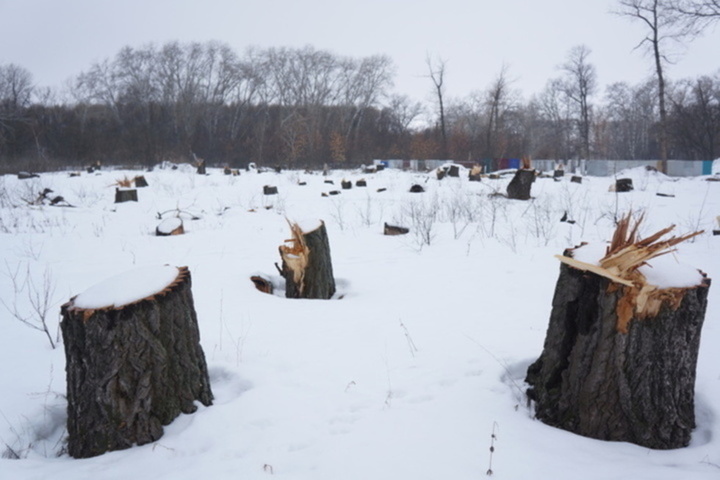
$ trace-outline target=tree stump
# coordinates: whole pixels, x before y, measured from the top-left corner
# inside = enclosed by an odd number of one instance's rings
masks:
[[[196,161],[196,164],[197,174],[204,175],[206,175],[206,164],[205,160],[200,159]]]
[[[411,186],[409,191],[412,193],[422,193],[425,191],[423,187],[422,186],[418,184],[415,184]]]
[[[341,188],[344,189],[351,189],[352,187],[352,183],[351,181],[341,180]]]
[[[528,200],[530,199],[531,184],[535,181],[535,170],[531,169],[518,169],[513,178],[507,187],[507,195],[509,199]]]
[[[455,178],[459,177],[460,170],[458,165],[453,164],[448,167],[447,171],[447,175],[450,177],[455,177]]]
[[[468,176],[469,181],[481,181],[483,169],[482,166],[478,165],[474,165],[469,171],[469,178]]]
[[[121,188],[116,188],[115,199],[115,203],[121,203],[129,201],[133,201],[137,202],[138,200],[137,189]]]
[[[440,168],[436,169],[436,176],[437,180],[442,180],[447,175],[447,171],[443,168]]]
[[[263,194],[266,195],[274,195],[278,194],[278,190],[276,186],[272,186],[266,185],[264,186],[263,187]]]
[[[74,458],[84,458],[155,441],[163,435],[163,427],[182,413],[193,413],[197,408],[195,400],[209,407],[213,398],[204,354],[199,342],[199,333],[191,290],[191,280],[188,268],[164,267],[138,269],[105,281],[77,296],[61,307],[62,319],[61,326],[65,347],[67,382],[69,453]]]
[[[149,186],[147,181],[144,176],[140,175],[141,176],[136,176],[134,179],[135,187],[138,188],[147,187]]]
[[[583,177],[574,175],[572,176],[571,177],[571,182],[574,183],[582,184],[582,178]]]
[[[564,177],[565,173],[563,169],[557,169],[553,171],[553,178],[555,179]]]
[[[367,183],[365,179],[360,179],[356,181],[356,187],[367,187]]]
[[[286,298],[323,299],[330,299],[334,294],[336,289],[332,266],[328,236],[324,222],[320,221],[318,225],[313,225],[309,228],[303,229],[296,223],[290,225],[292,238],[285,241],[286,245],[280,245],[279,250],[283,266],[279,269],[286,282]]]
[[[546,424],[596,439],[630,442],[653,449],[671,449],[689,445],[694,423],[694,389],[697,357],[710,282],[702,272],[697,272],[698,285],[680,288],[659,288],[649,284],[636,268],[650,258],[697,233],[657,243],[658,235],[667,233],[667,229],[647,239],[635,241],[636,225],[630,242],[613,242],[609,253],[598,265],[581,262],[572,258],[581,250],[571,249],[565,251],[556,286],[546,338],[541,356],[528,368],[526,382],[532,386],[526,394],[535,402],[535,416]]]
[[[633,190],[633,182],[631,178],[616,179],[615,190],[617,192],[628,192]]]
[[[160,222],[160,223],[156,228],[156,236],[170,236],[181,235],[185,233],[183,223],[181,218],[177,217],[169,217]]]

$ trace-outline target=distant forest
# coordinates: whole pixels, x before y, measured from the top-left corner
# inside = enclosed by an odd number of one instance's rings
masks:
[[[657,82],[652,78],[640,84],[615,83],[600,93],[587,47],[575,47],[559,62],[558,77],[549,79],[544,91],[527,99],[514,88],[507,68],[501,69],[492,83],[463,98],[446,98],[444,91],[448,74],[442,59],[427,58],[428,93],[436,101],[427,106],[392,92],[394,68],[390,57],[347,58],[311,47],[250,49],[240,55],[227,45],[216,42],[182,44],[174,42],[138,48],[124,47],[115,56],[93,64],[74,78],[61,92],[34,85],[31,72],[16,64],[0,65],[0,162],[1,170],[74,168],[93,163],[151,166],[163,161],[192,161],[196,156],[215,166],[243,167],[249,163],[290,168],[313,168],[324,164],[352,167],[378,159],[450,159],[466,162],[528,155],[540,159],[657,159],[660,155],[657,135],[659,120]],[[720,70],[712,75],[666,82],[668,159],[713,159],[720,156]]]

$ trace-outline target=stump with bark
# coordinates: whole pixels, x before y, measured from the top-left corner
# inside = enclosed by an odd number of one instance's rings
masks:
[[[134,183],[136,188],[148,187],[149,185],[147,181],[144,176],[140,175],[134,178]]]
[[[483,169],[482,166],[478,165],[474,165],[470,171],[469,172],[469,181],[481,181]]]
[[[360,179],[355,182],[356,187],[367,187],[367,183],[365,179]]]
[[[279,251],[283,265],[279,270],[286,282],[286,298],[323,299],[330,299],[334,294],[336,289],[332,266],[328,236],[324,222],[320,221],[318,225],[304,230],[296,223],[290,224],[292,237],[279,247]]]
[[[582,177],[580,176],[573,175],[571,178],[571,182],[574,183],[582,184]]]
[[[278,194],[278,190],[276,186],[272,186],[266,185],[264,186],[263,187],[263,194],[266,195],[274,195]]]
[[[423,187],[422,186],[418,184],[415,184],[411,186],[409,191],[412,193],[422,193],[425,191]]]
[[[455,178],[459,177],[460,170],[458,165],[450,165],[447,169],[447,175],[450,177],[455,177]]]
[[[536,177],[534,169],[518,169],[513,178],[507,187],[507,195],[509,199],[528,200],[532,197],[530,197],[531,186]]]
[[[631,178],[623,178],[621,179],[617,179],[615,185],[615,192],[628,192],[633,190],[633,182]]]
[[[660,288],[650,284],[637,269],[650,259],[668,252],[674,245],[701,232],[659,241],[672,227],[642,240],[637,238],[637,224],[629,229],[629,216],[621,221],[606,256],[596,265],[574,259],[579,249],[569,249],[564,254],[556,287],[548,329],[541,357],[528,368],[526,382],[531,385],[527,396],[535,402],[535,415],[544,423],[592,438],[614,441],[625,441],[656,449],[669,449],[688,446],[694,425],[694,389],[697,357],[710,282],[703,273],[697,272],[697,285],[680,288]]]
[[[341,179],[341,188],[344,189],[351,189],[352,187],[352,181],[347,181],[343,179],[342,181]]]
[[[163,435],[163,427],[182,413],[190,414],[197,410],[196,400],[209,407],[213,398],[204,354],[199,342],[199,331],[192,298],[190,273],[186,267],[166,267],[138,269],[106,281],[73,298],[61,308],[62,317],[61,326],[65,347],[67,382],[68,420],[68,452],[74,458],[84,458],[155,441]]]
[[[137,202],[138,200],[137,189],[121,188],[116,188],[115,199],[115,203],[121,203],[129,201],[133,201]]]

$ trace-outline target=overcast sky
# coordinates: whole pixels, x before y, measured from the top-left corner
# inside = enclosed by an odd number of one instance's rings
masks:
[[[38,86],[60,87],[65,80],[89,68],[90,63],[114,56],[123,46],[139,47],[148,43],[181,42],[217,40],[228,44],[241,54],[247,46],[301,47],[307,45],[343,56],[360,57],[383,53],[391,57],[396,65],[395,90],[422,101],[429,100],[431,88],[425,60],[427,55],[446,60],[447,96],[457,98],[487,87],[505,63],[515,86],[527,97],[541,90],[549,78],[559,75],[558,68],[574,45],[585,44],[592,50],[589,60],[596,66],[601,86],[618,81],[639,82],[652,73],[650,58],[633,49],[646,33],[641,24],[610,14],[617,2],[610,0],[196,0],[0,0],[0,64],[16,63],[31,71]],[[716,73],[720,67],[720,27],[693,41],[669,70],[670,79]]]

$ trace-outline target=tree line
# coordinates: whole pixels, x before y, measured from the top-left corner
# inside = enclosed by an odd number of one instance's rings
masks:
[[[581,45],[571,48],[542,92],[526,99],[513,85],[509,67],[504,64],[491,84],[463,98],[446,99],[445,88],[452,75],[444,60],[427,57],[428,89],[436,101],[432,109],[392,91],[394,68],[391,58],[381,55],[353,59],[313,48],[250,48],[240,55],[224,43],[169,43],[122,49],[114,56],[94,63],[70,81],[61,100],[54,91],[33,85],[31,72],[16,64],[0,64],[0,159],[6,170],[22,165],[37,165],[36,169],[95,163],[153,165],[163,161],[188,161],[200,156],[210,164],[240,167],[250,163],[298,168],[326,165],[353,166],[378,158],[475,160],[525,156],[563,161],[574,159],[713,159],[720,156],[720,70],[710,75],[672,81],[664,77],[664,49],[670,31],[678,38],[696,33],[719,17],[715,0],[673,2],[673,11],[658,0],[619,0],[619,14],[640,21],[650,29],[642,43],[656,61],[656,76],[638,84],[614,83],[600,93],[589,47]]]

